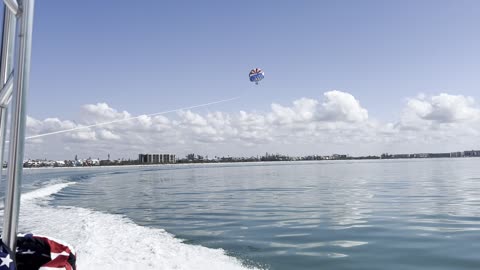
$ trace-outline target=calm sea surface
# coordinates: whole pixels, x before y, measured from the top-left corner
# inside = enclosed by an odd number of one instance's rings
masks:
[[[224,249],[229,256],[239,258],[245,266],[267,269],[466,269],[480,269],[480,159],[428,159],[416,160],[262,163],[206,165],[188,165],[82,169],[27,170],[24,189],[32,190],[45,181],[54,179],[75,182],[56,193],[48,203],[54,207],[73,206],[110,214],[125,216],[140,226],[164,229],[189,244]],[[147,237],[143,235],[131,235],[131,239]]]

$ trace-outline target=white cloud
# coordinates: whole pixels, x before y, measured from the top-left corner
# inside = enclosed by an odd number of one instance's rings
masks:
[[[97,140],[97,134],[95,131],[91,130],[81,130],[79,131],[75,131],[71,133],[65,135],[65,137],[68,139],[65,141],[70,142],[84,142],[86,143],[91,142]]]
[[[98,103],[96,104],[89,104],[82,106],[82,117],[85,122],[90,123],[96,123],[109,121],[128,118],[132,116],[126,111],[119,112],[115,109],[111,108],[107,103]],[[92,122],[96,120],[98,122]]]
[[[101,129],[103,130],[98,131],[99,137],[100,139],[109,140],[119,140],[121,137],[119,135],[115,134],[109,130]]]
[[[377,151],[407,150],[410,145],[432,145],[453,146],[458,145],[458,138],[463,138],[464,145],[474,145],[475,138],[480,134],[479,111],[473,98],[446,94],[428,97],[423,95],[408,99],[400,119],[395,123],[381,123],[369,117],[368,112],[352,94],[339,91],[325,92],[322,99],[300,98],[288,105],[272,104],[270,111],[264,113],[240,111],[236,113],[213,112],[201,114],[188,110],[182,111],[177,114],[150,116],[144,115],[135,119],[93,128],[45,137],[35,141],[29,141],[27,151],[32,151],[31,156],[55,153],[64,159],[66,150],[70,154],[118,153],[130,158],[141,152],[173,152],[180,155],[191,150],[206,153],[241,155],[257,154],[266,151],[275,151],[289,153],[322,153],[326,154],[330,151],[347,151],[352,154],[363,153],[369,149]],[[119,120],[133,117],[130,113],[112,108],[106,103],[87,104],[81,108],[82,115],[81,125]],[[28,134],[32,135],[79,127],[80,125],[73,121],[48,118],[43,120],[27,117]],[[412,149],[418,151],[419,147]]]
[[[475,100],[471,97],[466,97],[462,95],[453,95],[442,93],[442,94],[428,98],[424,96],[420,96],[416,98],[408,100],[407,107],[405,113],[410,117],[416,117],[421,120],[430,120],[439,123],[456,123],[464,121],[470,121],[477,120],[480,115],[480,110],[475,107]]]
[[[326,92],[324,95],[326,100],[322,105],[322,110],[320,111],[319,118],[325,121],[336,121],[357,122],[366,121],[368,118],[368,113],[366,109],[362,108],[358,100],[351,94],[335,90],[335,91]]]
[[[76,127],[76,124],[71,121],[67,120],[63,121],[57,118],[47,118],[42,121],[36,119],[31,117],[27,116],[26,125],[28,131],[32,133],[38,134],[39,133],[46,133],[56,131],[58,130],[69,129]]]
[[[294,101],[292,107],[285,107],[278,104],[272,104],[271,108],[272,112],[266,117],[270,122],[281,125],[290,125],[296,123],[302,123],[314,121],[329,122],[360,122],[368,120],[368,111],[360,106],[360,102],[354,98],[351,94],[335,90],[324,93],[325,101],[320,104],[319,101],[312,99],[304,98]]]

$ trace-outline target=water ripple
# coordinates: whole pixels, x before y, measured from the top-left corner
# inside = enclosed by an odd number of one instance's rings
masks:
[[[82,207],[104,212],[125,215],[140,225],[165,229],[190,243],[223,249],[245,261],[252,261],[274,270],[303,269],[428,269],[477,269],[480,264],[478,253],[480,245],[480,167],[475,159],[446,159],[440,160],[316,162],[170,166],[108,173],[91,173],[88,177],[76,176],[78,183],[68,187],[55,196],[55,204]]]

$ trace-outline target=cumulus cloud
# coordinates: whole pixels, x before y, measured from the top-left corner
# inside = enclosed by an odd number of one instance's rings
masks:
[[[322,107],[320,111],[319,118],[326,121],[336,121],[359,122],[364,121],[368,119],[368,114],[367,110],[361,107],[359,101],[351,94],[339,91],[331,91],[324,94],[326,101],[322,103]]]
[[[302,98],[293,102],[293,106],[289,107],[282,106],[278,104],[272,104],[271,108],[272,112],[268,116],[268,120],[273,123],[284,125],[287,125],[295,123],[303,123],[312,121],[335,122],[360,122],[368,120],[368,112],[365,108],[361,107],[360,102],[352,95],[348,93],[335,90],[324,93],[324,101],[321,103],[315,99]]]
[[[91,142],[97,140],[97,132],[90,130],[82,130],[80,131],[76,131],[65,135],[67,143],[68,142]],[[102,133],[102,131],[99,132]]]
[[[118,135],[113,133],[112,131],[103,129],[98,132],[99,136],[100,139],[111,140],[119,140],[121,137]]]
[[[273,103],[271,107],[272,112],[268,116],[268,120],[272,123],[283,125],[288,125],[294,123],[311,121],[315,116],[317,112],[317,107],[318,101],[311,99],[303,98],[293,102],[293,107],[288,107]]]
[[[55,131],[62,129],[68,129],[76,127],[76,124],[71,121],[65,120],[63,121],[57,118],[47,118],[42,121],[36,119],[29,116],[27,116],[26,125],[28,131],[35,134],[43,133],[47,133]]]
[[[455,151],[475,148],[479,148],[478,134],[480,136],[480,110],[472,97],[468,97],[461,95],[443,94],[428,96],[421,94],[416,97],[407,99],[406,103],[400,118],[396,124],[392,124],[384,125],[383,129],[388,125],[389,139],[391,148],[397,147],[402,145],[411,151],[434,151]]]
[[[476,120],[480,115],[480,110],[475,107],[475,100],[471,97],[466,97],[462,95],[453,95],[442,93],[442,94],[428,98],[421,96],[417,98],[408,100],[407,110],[409,110],[421,119],[435,121],[439,123],[453,123],[461,121]]]
[[[236,113],[214,112],[202,114],[189,110],[182,111],[176,114],[151,116],[144,115],[137,118],[116,123],[42,138],[38,140],[29,142],[31,155],[41,155],[57,151],[59,156],[66,151],[73,153],[121,153],[132,156],[141,152],[172,152],[180,154],[190,151],[229,153],[243,155],[247,152],[257,154],[264,149],[275,149],[280,152],[298,152],[315,151],[314,153],[345,149],[354,154],[356,149],[379,149],[416,143],[431,144],[435,142],[448,142],[460,137],[471,138],[479,134],[480,125],[470,124],[479,120],[479,110],[473,98],[459,95],[442,94],[428,97],[423,95],[408,99],[400,119],[389,123],[383,123],[369,117],[367,109],[362,107],[359,100],[349,93],[335,90],[324,93],[322,99],[302,98],[295,100],[290,104],[272,104],[268,112],[254,112],[240,111]],[[81,111],[82,119],[77,122],[52,118],[41,120],[31,117],[27,118],[28,135],[34,135],[99,123],[131,118],[130,113],[112,108],[105,103],[83,105]]]
[[[105,122],[114,120],[123,119],[131,117],[131,116],[127,111],[120,112],[115,109],[110,107],[107,103],[99,103],[95,104],[87,104],[82,107],[82,113],[81,111],[82,119],[87,123],[92,123],[90,124],[96,123]]]

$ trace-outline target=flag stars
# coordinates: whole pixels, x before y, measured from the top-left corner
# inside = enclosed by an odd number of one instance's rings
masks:
[[[21,251],[21,254],[26,254],[30,255],[31,254],[35,254],[35,251],[33,251],[29,249],[25,251]]]
[[[2,266],[7,266],[5,267],[10,268],[10,264],[14,261],[10,258],[10,256],[8,253],[6,257],[0,257],[1,262],[0,267],[1,270]]]

